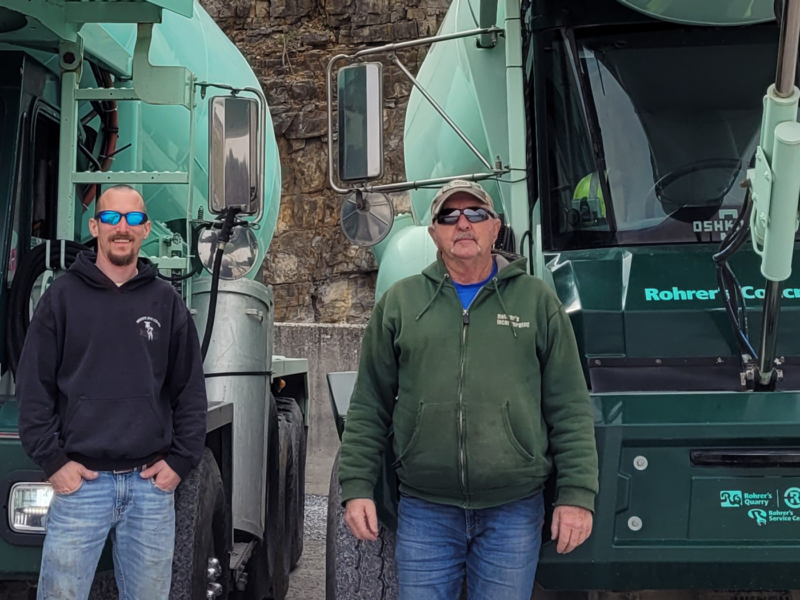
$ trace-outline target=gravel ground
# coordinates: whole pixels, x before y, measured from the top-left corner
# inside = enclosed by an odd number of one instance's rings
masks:
[[[306,495],[304,534],[304,547],[303,554],[295,570],[291,573],[289,590],[285,600],[325,600],[325,543],[327,523],[327,496],[313,495]]]
[[[285,600],[325,600],[325,543],[327,523],[327,496],[315,495],[306,495],[304,534],[304,549],[303,554],[295,570],[291,573],[289,590]],[[29,584],[13,582],[0,582],[0,600],[28,600],[36,596]]]

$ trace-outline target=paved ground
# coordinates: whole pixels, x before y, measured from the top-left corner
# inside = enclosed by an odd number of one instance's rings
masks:
[[[330,453],[321,451],[309,451],[307,456],[306,465],[306,494],[319,495],[327,496],[329,492],[332,468],[337,452]]]
[[[304,531],[304,547],[303,554],[297,566],[291,575],[289,591],[285,600],[325,600],[325,547],[327,508],[328,496],[316,495],[307,495]]]

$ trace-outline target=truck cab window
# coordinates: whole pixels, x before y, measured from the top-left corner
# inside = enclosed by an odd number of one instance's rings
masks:
[[[654,31],[585,36],[576,31],[574,49],[562,32],[553,32],[540,57],[544,61],[548,151],[539,161],[550,182],[545,210],[549,228],[549,248],[559,250],[619,245],[720,241],[727,220],[732,226],[745,195],[739,184],[752,162],[759,135],[762,108],[761,97],[773,78],[777,49],[774,27],[739,30],[681,29],[673,27]]]
[[[42,239],[54,239],[56,235],[57,191],[59,128],[58,122],[49,115],[40,111],[34,124],[34,142],[32,148],[30,170],[32,181],[32,194],[33,202],[31,218],[31,236]]]
[[[16,175],[19,179],[15,185],[16,195],[14,202],[8,274],[8,285],[12,282],[17,267],[26,249],[36,244],[36,240],[56,238],[56,232],[59,125],[56,117],[43,110],[34,111],[35,116],[32,126],[26,134],[28,142],[25,146],[25,155]]]

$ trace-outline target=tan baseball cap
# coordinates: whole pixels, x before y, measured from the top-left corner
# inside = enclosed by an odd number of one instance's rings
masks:
[[[494,208],[493,201],[491,197],[479,183],[463,180],[455,180],[446,184],[438,191],[433,200],[431,206],[431,215],[432,221],[436,217],[447,200],[454,195],[460,193],[465,193],[472,196],[481,203],[487,206],[492,216],[496,218],[497,214]]]

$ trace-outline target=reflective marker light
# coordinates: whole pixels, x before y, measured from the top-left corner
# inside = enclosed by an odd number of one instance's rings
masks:
[[[8,515],[9,526],[13,531],[23,533],[46,533],[45,520],[53,495],[53,490],[49,483],[33,483],[21,482],[13,485],[9,494]]]

